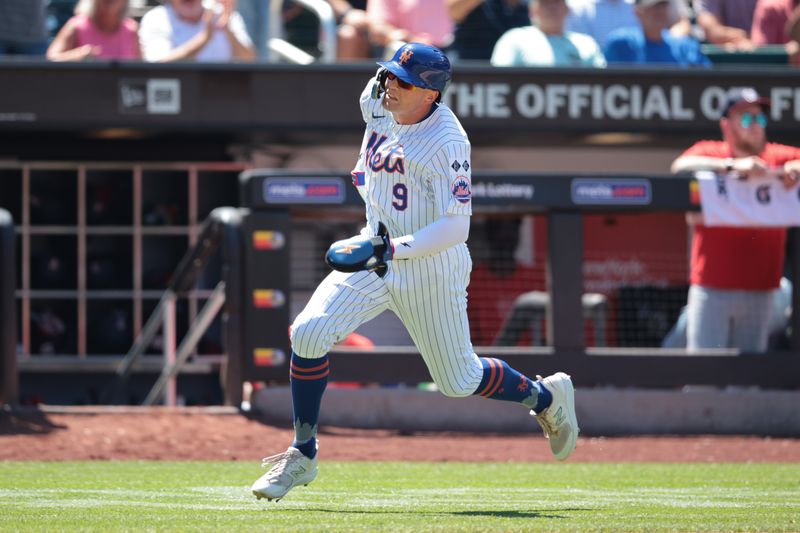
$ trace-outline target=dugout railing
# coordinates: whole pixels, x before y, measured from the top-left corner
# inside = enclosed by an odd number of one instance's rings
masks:
[[[16,357],[17,353],[17,324],[15,299],[14,295],[16,280],[15,248],[16,244],[13,218],[7,210],[0,209],[0,315],[2,319],[0,323],[0,405],[16,403],[18,391]]]
[[[177,393],[176,377],[192,354],[199,341],[219,312],[223,312],[224,343],[227,354],[222,380],[226,404],[238,406],[241,402],[242,382],[240,364],[242,360],[240,348],[242,328],[240,322],[241,318],[242,248],[241,235],[242,211],[232,207],[222,207],[213,210],[203,224],[196,244],[187,250],[174,272],[168,287],[128,352],[117,366],[114,379],[106,390],[105,399],[113,403],[121,400],[132,371],[160,330],[162,335],[163,365],[161,373],[145,398],[144,405],[152,405],[163,400],[163,404],[175,406]],[[221,279],[179,344],[176,333],[176,301],[194,288],[212,256],[219,252],[222,259]]]
[[[661,211],[681,212],[700,209],[691,193],[692,176],[673,176],[480,173],[473,176],[474,213],[542,213],[548,220],[547,286],[550,297],[547,325],[548,347],[475,347],[481,356],[501,355],[513,366],[525,372],[547,374],[559,370],[574,374],[578,386],[674,388],[690,385],[733,386],[755,386],[765,388],[796,388],[800,383],[800,317],[795,312],[791,319],[791,349],[759,354],[719,349],[691,355],[681,349],[602,347],[585,347],[582,306],[583,284],[583,215],[591,213],[629,213]],[[241,179],[241,204],[250,210],[249,221],[242,224],[246,231],[245,270],[247,274],[245,302],[259,286],[283,293],[279,307],[288,308],[290,295],[289,278],[271,276],[271,269],[288,272],[288,256],[279,257],[254,247],[257,231],[272,231],[267,223],[262,230],[259,217],[266,216],[290,228],[293,214],[312,211],[325,225],[325,212],[344,210],[358,212],[362,202],[346,176],[337,173],[255,170],[244,172]],[[429,374],[415,348],[380,346],[368,351],[336,348],[330,376],[332,380],[393,383],[429,381]],[[244,380],[287,381],[288,342],[281,323],[277,329],[264,327],[268,322],[251,306],[245,305],[243,352]],[[800,234],[796,228],[789,231],[793,243],[791,261],[794,280],[800,279]],[[260,364],[255,362],[259,350],[280,353],[282,357],[262,359]],[[798,308],[800,289],[795,282],[792,300],[794,309]],[[267,340],[264,336],[266,328],[278,333]],[[273,266],[269,269],[259,268],[266,261]],[[285,250],[289,243],[281,242]]]

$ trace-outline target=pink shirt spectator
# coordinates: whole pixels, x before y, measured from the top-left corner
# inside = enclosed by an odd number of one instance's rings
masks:
[[[76,48],[87,44],[101,47],[98,58],[111,59],[138,59],[138,39],[136,22],[130,18],[125,18],[116,33],[107,33],[99,30],[87,15],[76,15],[71,20],[75,28]]]
[[[758,0],[755,10],[751,32],[751,40],[755,45],[784,44],[790,41],[791,37],[786,32],[786,25],[794,9],[794,0]]]
[[[367,0],[367,15],[370,20],[379,23],[387,23],[399,29],[407,30],[416,41],[424,40],[433,45],[439,47],[446,46],[452,41],[453,33],[453,22],[450,17],[444,0]]]

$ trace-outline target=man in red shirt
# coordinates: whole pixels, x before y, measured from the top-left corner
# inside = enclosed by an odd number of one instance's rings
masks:
[[[688,222],[694,225],[690,271],[690,287],[687,308],[687,348],[691,351],[704,348],[737,348],[744,351],[757,352],[766,350],[773,291],[779,287],[785,252],[786,228],[710,227],[702,224],[702,216],[691,215]],[[692,146],[672,163],[672,173],[706,170],[750,180],[781,179],[787,188],[796,187],[800,173],[800,149],[765,141],[769,99],[761,98],[753,88],[737,88],[729,92],[720,123],[723,141],[701,141]]]

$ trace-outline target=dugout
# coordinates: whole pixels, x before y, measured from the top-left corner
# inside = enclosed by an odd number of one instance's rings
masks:
[[[683,350],[672,350],[619,338],[613,347],[588,347],[583,318],[587,307],[584,291],[584,218],[601,213],[683,212],[698,209],[697,197],[692,195],[692,176],[604,175],[600,173],[558,175],[494,173],[474,173],[473,178],[474,215],[543,214],[547,221],[547,334],[549,346],[517,348],[476,346],[478,354],[488,356],[501,350],[511,365],[525,372],[551,373],[560,370],[576,375],[576,386],[679,388],[687,384],[754,386],[769,388],[796,388],[800,361],[793,350],[770,353],[767,360],[763,354],[740,354],[735,350],[710,350],[708,354],[687,356]],[[252,170],[242,174],[241,202],[249,211],[246,236],[245,269],[249,286],[241,301],[253,302],[245,308],[243,322],[249,325],[243,332],[244,379],[285,382],[288,371],[288,344],[280,323],[277,331],[259,307],[275,308],[275,294],[279,294],[278,307],[292,307],[292,279],[302,273],[275,268],[277,262],[288,261],[289,256],[278,257],[269,246],[259,246],[259,234],[272,238],[276,220],[283,220],[281,232],[295,225],[289,221],[311,214],[319,224],[340,218],[356,217],[363,207],[362,201],[346,176],[339,174]],[[331,364],[331,380],[415,384],[430,378],[414,347],[382,346],[369,351],[335,348],[335,364]],[[652,287],[630,287],[619,291],[628,298],[618,303],[621,315],[634,314],[642,323],[663,318],[663,310],[647,308],[666,304],[652,293],[666,290]],[[800,330],[796,313],[792,319],[792,350],[800,346]],[[290,232],[280,235],[281,250],[298,250]],[[616,187],[637,193],[610,196],[585,192],[612,190]],[[798,265],[798,231],[792,231],[793,248],[792,265]],[[283,354],[276,359],[262,354]]]
[[[79,64],[10,61],[0,63],[4,83],[0,87],[0,205],[13,214],[18,251],[16,297],[19,332],[21,387],[25,401],[36,401],[37,391],[75,390],[43,399],[52,403],[93,403],[99,400],[91,391],[107,381],[128,344],[109,337],[99,344],[88,342],[96,317],[114,318],[117,305],[130,317],[124,339],[132,341],[166,285],[166,277],[196,238],[204,216],[217,206],[239,204],[238,173],[251,168],[310,171],[314,177],[350,167],[363,131],[355,101],[373,65],[165,65],[106,62]],[[718,136],[716,120],[726,87],[751,84],[774,99],[769,136],[774,140],[798,145],[797,71],[764,67],[755,81],[751,70],[621,69],[497,69],[475,65],[460,65],[446,99],[461,118],[472,139],[476,168],[507,173],[536,170],[546,174],[579,176],[602,169],[605,175],[654,177],[663,173],[672,159],[694,139]],[[218,375],[222,360],[220,348],[209,345],[208,352],[195,354],[178,381],[194,402],[220,402]],[[53,348],[34,349],[32,317],[47,305],[62,321],[63,340]],[[209,294],[210,287],[196,287],[180,308],[179,330],[185,330]],[[125,263],[125,285],[109,285],[108,279],[91,273],[90,256],[104,264]],[[161,367],[160,359],[149,358],[134,375],[145,392]],[[47,278],[48,250],[64,255],[63,279]],[[721,364],[717,358],[690,362],[707,373],[745,363]],[[632,371],[663,368],[670,375],[673,361],[636,361]],[[103,221],[90,207],[110,195],[114,198]],[[479,218],[514,212],[513,202],[488,208]],[[755,363],[749,382],[757,382],[767,370]],[[552,211],[560,221],[574,220],[558,206]],[[343,206],[335,212],[357,218],[356,208]],[[798,375],[790,367],[781,367],[780,376]],[[392,364],[414,366],[405,355]],[[648,296],[631,293],[631,302]],[[598,260],[595,268],[612,268]],[[583,214],[602,219],[602,212]]]

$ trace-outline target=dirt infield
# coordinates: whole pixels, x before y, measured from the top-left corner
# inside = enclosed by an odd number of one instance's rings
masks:
[[[228,410],[152,408],[148,410],[134,409],[86,409],[0,412],[0,460],[241,460],[258,461],[261,457],[283,450],[291,440],[292,432],[284,427],[276,427]],[[460,433],[432,434],[399,434],[395,432],[324,427],[320,434],[320,450],[326,460],[516,461],[548,462],[553,460],[538,428],[532,428],[531,435],[496,435],[478,436]],[[570,462],[800,462],[800,439],[723,436],[669,437],[581,438]]]

